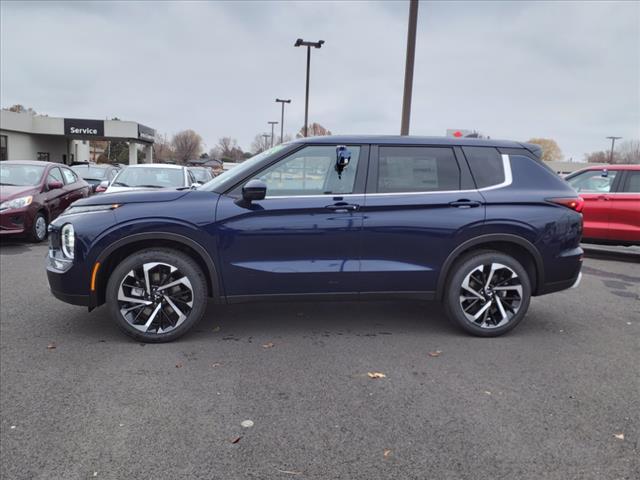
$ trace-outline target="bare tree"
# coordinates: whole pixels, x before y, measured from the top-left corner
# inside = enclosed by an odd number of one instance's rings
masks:
[[[184,164],[191,160],[199,158],[202,148],[202,140],[201,136],[191,129],[187,129],[174,135],[171,143],[175,154],[175,158],[178,163]]]
[[[37,113],[35,110],[30,107],[27,108],[20,104],[16,104],[4,109],[12,112],[21,113],[31,113],[32,115],[36,115]]]
[[[640,164],[640,140],[628,140],[621,143],[618,148],[615,152],[614,159],[614,163],[629,164]],[[617,158],[617,162],[615,161]]]
[[[308,126],[308,136],[312,137],[315,136],[325,136],[332,135],[332,132],[324,127],[318,123],[314,122]],[[302,138],[304,135],[304,125],[299,131],[296,136],[298,138]]]
[[[552,139],[540,138],[532,138],[527,142],[539,145],[542,149],[542,160],[547,161],[559,161],[563,159],[563,155],[561,150],[556,141]]]
[[[172,145],[167,139],[166,135],[161,135],[157,134],[153,146],[153,161],[156,163],[164,163],[174,161],[175,156]]]
[[[224,161],[233,161],[235,162],[244,160],[244,155],[242,149],[239,147],[236,139],[229,137],[223,137],[219,139],[218,143],[214,149],[213,149],[215,157]]]
[[[610,157],[610,152],[602,151],[590,152],[592,153],[585,154],[584,159],[586,162],[593,163],[609,163]],[[617,152],[614,152],[614,164],[617,156]]]
[[[271,142],[270,136],[265,137],[264,134],[256,134],[253,141],[251,145],[251,151],[254,155],[262,152],[270,148]]]

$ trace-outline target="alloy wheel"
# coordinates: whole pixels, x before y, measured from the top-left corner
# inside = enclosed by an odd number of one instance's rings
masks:
[[[514,270],[502,263],[487,263],[474,268],[467,274],[462,283],[459,296],[459,301],[466,319],[471,323],[479,327],[489,329],[501,327],[509,322],[518,312],[523,301],[523,289],[520,279]]]
[[[121,282],[118,291],[118,307],[123,318],[134,328],[145,333],[166,333],[173,330],[183,323],[193,308],[194,294],[191,282],[178,268],[169,264],[160,262],[149,262],[134,268],[127,273]]]
[[[38,240],[42,240],[45,238],[47,230],[47,226],[45,218],[41,215],[38,215],[35,221],[35,232]]]

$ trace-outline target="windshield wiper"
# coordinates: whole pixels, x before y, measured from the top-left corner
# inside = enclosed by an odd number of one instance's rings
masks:
[[[137,185],[134,187],[151,188],[164,188],[164,187],[156,185],[152,185],[148,184],[148,185],[143,184],[141,185]]]
[[[117,181],[119,182],[115,182],[111,185],[118,186],[129,187],[129,185],[123,182],[121,182]]]
[[[16,184],[6,183],[2,182],[1,184],[0,182],[0,185],[13,186],[17,186]]]

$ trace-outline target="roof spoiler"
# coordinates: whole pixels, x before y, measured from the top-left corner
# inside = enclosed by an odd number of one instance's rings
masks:
[[[543,153],[542,149],[539,145],[530,143],[520,143],[523,148],[524,148],[534,155],[536,158],[541,159]]]

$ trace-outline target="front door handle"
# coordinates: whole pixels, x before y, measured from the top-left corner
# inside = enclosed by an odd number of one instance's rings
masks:
[[[478,207],[482,204],[480,202],[467,199],[460,199],[456,201],[454,201],[449,203],[450,206],[458,208],[473,208]]]
[[[341,202],[339,203],[333,204],[325,206],[325,208],[333,211],[340,212],[356,211],[359,209],[359,205]]]

